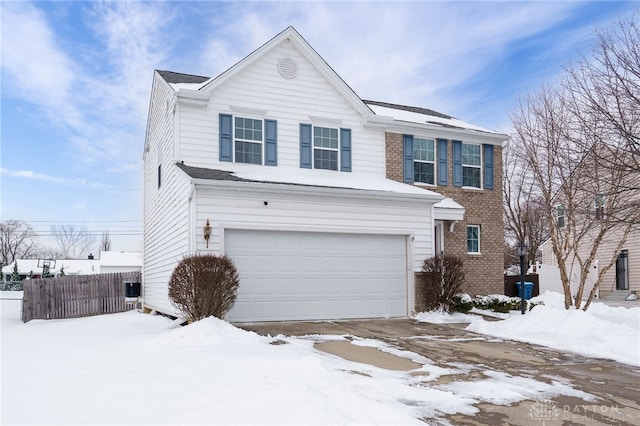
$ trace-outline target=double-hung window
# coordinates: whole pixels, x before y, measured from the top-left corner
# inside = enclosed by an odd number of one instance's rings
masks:
[[[262,120],[239,117],[235,117],[234,124],[234,146],[235,162],[241,163],[258,164],[262,164],[263,142],[263,124]]]
[[[314,168],[317,169],[338,170],[339,144],[339,132],[337,128],[317,127],[316,125],[313,129],[313,160]]]
[[[599,195],[596,195],[595,204],[595,216],[596,220],[603,220],[604,218],[605,202],[606,200],[605,195],[601,194],[597,194]]]
[[[557,206],[557,224],[558,228],[563,228],[565,225],[565,207],[562,203]]]
[[[468,187],[481,188],[481,145],[462,143],[462,185]]]
[[[414,138],[413,139],[414,181],[433,185],[435,182],[435,175],[434,171],[435,167],[435,141],[432,139]]]
[[[473,254],[480,254],[480,225],[467,225],[467,252]]]
[[[219,118],[219,161],[262,165],[277,166],[277,121],[270,119],[257,119],[220,113]]]
[[[311,124],[300,123],[300,167],[310,169],[321,169],[347,172],[351,172],[351,130],[347,128],[340,128],[316,126]]]

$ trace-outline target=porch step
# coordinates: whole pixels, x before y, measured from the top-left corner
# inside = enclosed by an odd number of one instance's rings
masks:
[[[616,290],[614,291],[608,295],[603,297],[602,299],[610,301],[625,301],[626,297],[630,294],[630,290]]]

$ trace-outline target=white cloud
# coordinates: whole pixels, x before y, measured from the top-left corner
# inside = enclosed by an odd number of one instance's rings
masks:
[[[30,170],[15,170],[3,168],[0,168],[0,174],[7,175],[16,178],[20,178],[30,180],[44,181],[60,185],[75,187],[79,187],[96,190],[106,190],[111,188],[111,185],[98,182],[93,182],[84,178],[78,178],[72,179],[64,177],[54,176],[43,173]]]
[[[78,70],[69,55],[60,48],[43,12],[32,4],[24,2],[4,2],[2,6],[2,67],[10,83],[3,82],[4,90],[10,94],[40,106],[53,123],[72,123],[78,120],[79,112],[69,101],[73,91]]]

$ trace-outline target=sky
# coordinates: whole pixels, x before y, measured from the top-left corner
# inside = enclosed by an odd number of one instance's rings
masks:
[[[34,228],[42,245],[56,245],[50,237],[50,226],[70,224],[86,228],[96,236],[96,251],[103,231],[109,230],[113,250],[142,251],[142,157],[153,70],[158,69],[212,77],[221,73],[287,27],[292,25],[361,98],[429,108],[489,129],[509,133],[508,111],[519,97],[555,79],[582,55],[587,55],[596,30],[611,28],[619,18],[638,10],[639,2],[523,2],[511,1],[489,2],[221,2],[217,1],[129,2],[72,1],[19,2],[1,1],[0,5],[1,23],[1,80],[0,219],[24,220]]]

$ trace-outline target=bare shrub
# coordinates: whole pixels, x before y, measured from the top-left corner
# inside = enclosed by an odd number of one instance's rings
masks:
[[[461,258],[451,255],[437,255],[433,257],[425,260],[422,267],[422,273],[419,278],[419,295],[423,300],[426,311],[439,310],[445,312],[450,312],[457,301],[455,297],[461,290],[465,275],[463,269],[463,262]]]
[[[227,256],[203,255],[198,255],[184,258],[177,266],[173,272],[169,284],[169,298],[174,307],[180,311],[184,318],[190,321],[196,321],[211,316],[222,319],[235,303],[239,281],[238,273],[232,259]]]

